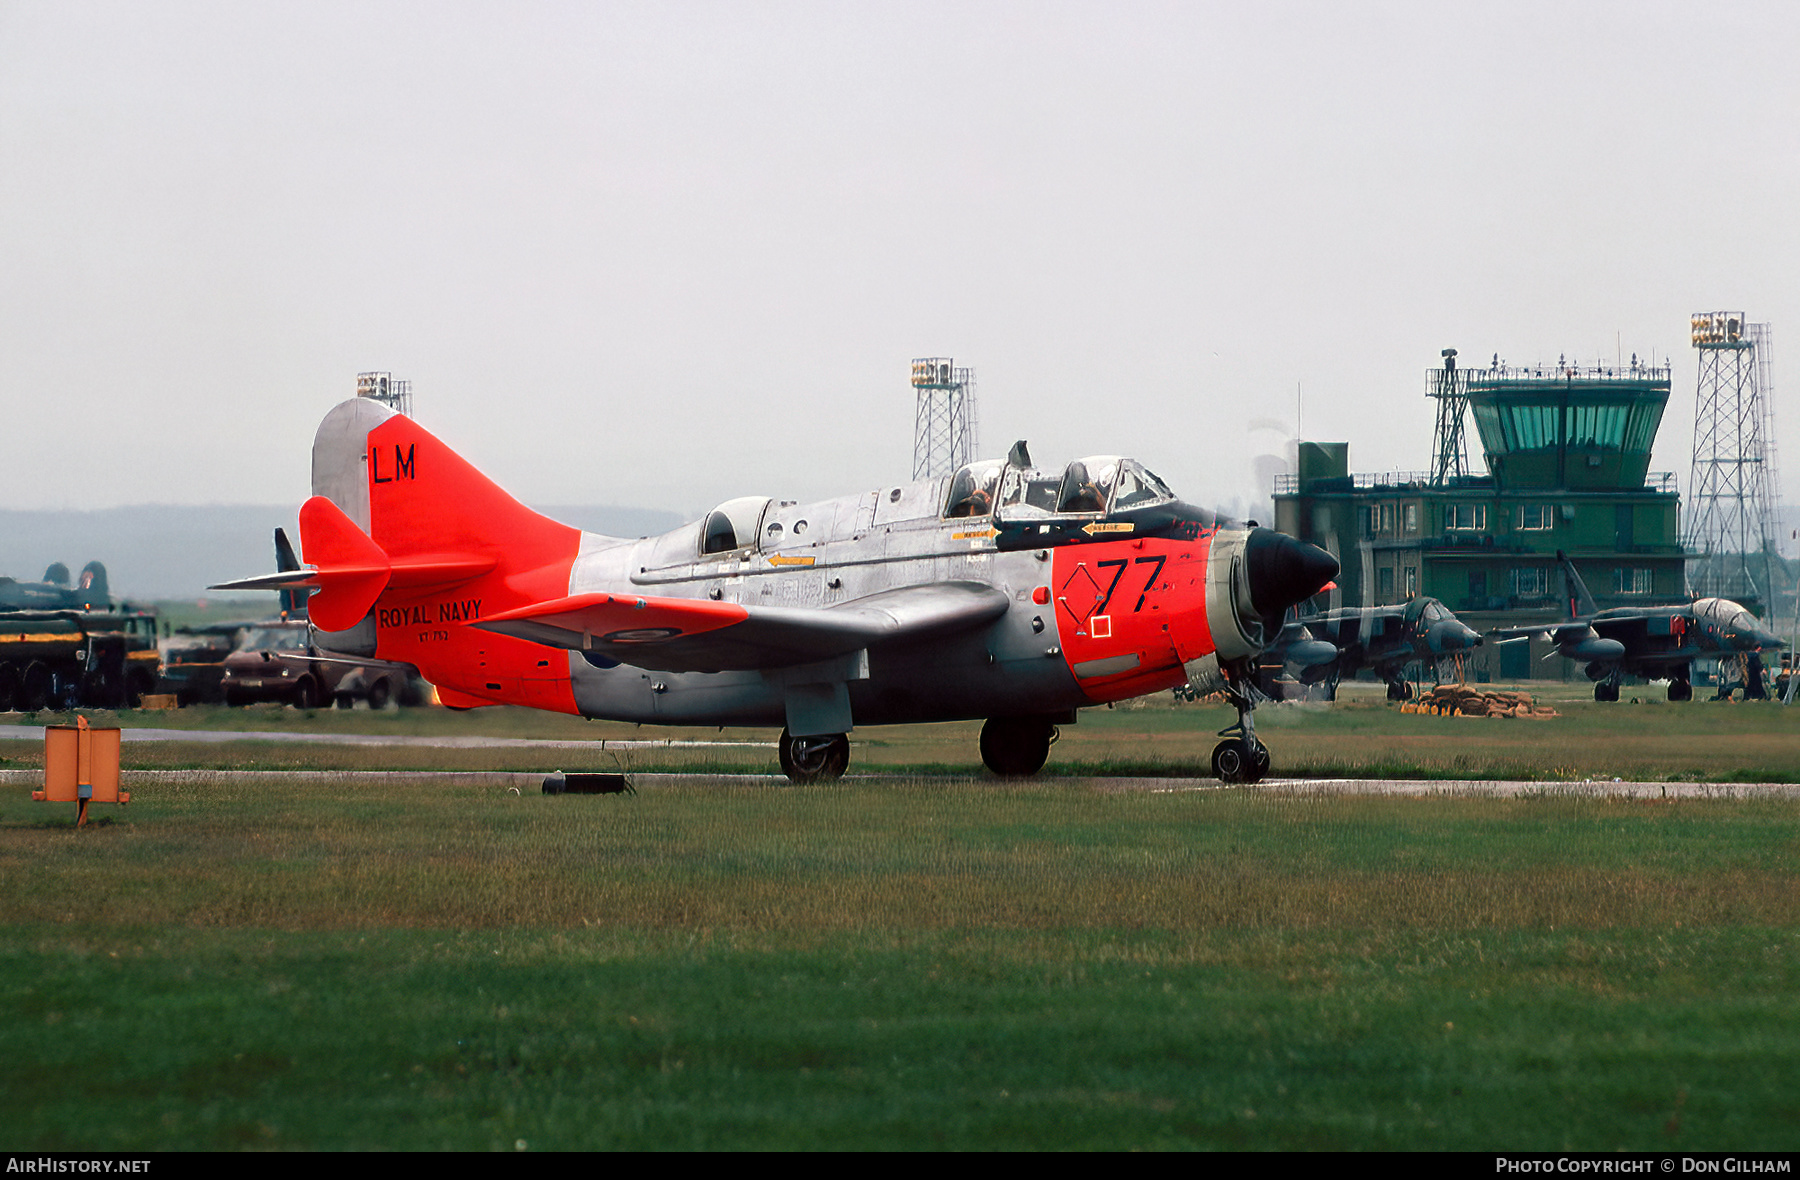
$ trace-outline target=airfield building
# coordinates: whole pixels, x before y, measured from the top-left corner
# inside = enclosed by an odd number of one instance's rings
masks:
[[[1429,371],[1434,397],[1451,386],[1476,424],[1488,474],[1464,474],[1468,466],[1443,457],[1460,444],[1462,404],[1453,406],[1456,438],[1448,438],[1440,413],[1439,462],[1436,472],[1351,473],[1347,443],[1300,442],[1296,473],[1278,478],[1275,497],[1276,528],[1329,550],[1343,566],[1329,606],[1391,605],[1421,594],[1438,598],[1479,631],[1559,619],[1566,609],[1556,552],[1567,552],[1601,608],[1686,601],[1683,551],[1679,541],[1679,499],[1673,475],[1648,471],[1652,447],[1670,392],[1670,369],[1645,365],[1505,367],[1456,371],[1451,353],[1444,369]],[[1580,671],[1572,661],[1546,657],[1548,646],[1537,640],[1478,648],[1467,671],[1475,679],[1565,678]]]

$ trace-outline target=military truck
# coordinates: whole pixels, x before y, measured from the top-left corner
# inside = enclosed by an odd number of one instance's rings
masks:
[[[155,613],[139,611],[95,612],[72,610],[49,611],[0,611],[0,711],[82,707],[113,709],[140,705],[143,696],[154,689],[160,671]]]

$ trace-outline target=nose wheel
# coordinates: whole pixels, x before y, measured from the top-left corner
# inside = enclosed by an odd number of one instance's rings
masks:
[[[1226,783],[1254,783],[1260,781],[1270,768],[1271,760],[1267,748],[1253,739],[1247,741],[1241,738],[1221,742],[1212,752],[1212,767],[1215,777]]]
[[[1255,701],[1233,682],[1228,681],[1224,691],[1240,715],[1237,723],[1218,732],[1224,739],[1212,752],[1212,771],[1221,782],[1250,784],[1260,781],[1270,769],[1271,759],[1268,750],[1255,737],[1253,716]]]

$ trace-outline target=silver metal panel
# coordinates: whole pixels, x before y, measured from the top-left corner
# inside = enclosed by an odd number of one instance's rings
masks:
[[[312,493],[330,499],[365,533],[372,531],[366,470],[368,433],[393,415],[394,411],[368,398],[354,398],[336,406],[328,413],[316,432],[312,455]]]

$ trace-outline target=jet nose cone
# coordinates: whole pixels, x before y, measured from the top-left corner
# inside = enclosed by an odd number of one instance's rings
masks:
[[[1245,545],[1246,570],[1253,608],[1264,618],[1278,618],[1290,607],[1314,595],[1339,573],[1339,562],[1322,549],[1273,530],[1259,527],[1252,531]]]
[[[1450,653],[1469,650],[1482,644],[1482,638],[1477,632],[1458,621],[1447,620],[1431,626],[1428,639],[1431,650],[1438,653]]]

